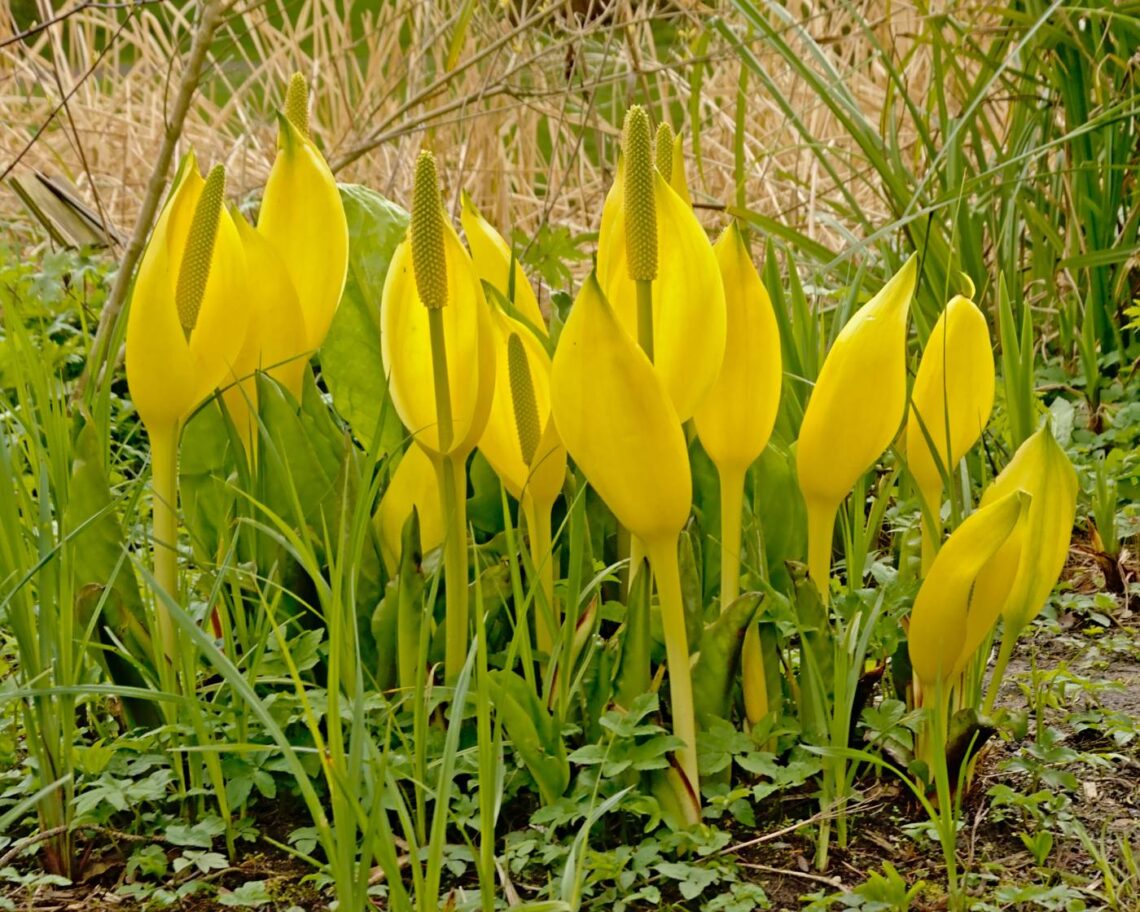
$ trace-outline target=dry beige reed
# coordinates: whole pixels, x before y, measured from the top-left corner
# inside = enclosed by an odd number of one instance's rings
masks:
[[[740,68],[735,56],[715,36],[699,57],[698,38],[710,12],[695,0],[647,2],[616,0],[588,19],[567,15],[567,3],[479,2],[459,48],[452,49],[460,4],[399,0],[343,19],[343,0],[256,2],[232,5],[185,126],[182,147],[195,146],[202,162],[225,161],[238,195],[254,202],[274,156],[275,115],[290,73],[300,69],[314,86],[313,127],[342,180],[368,184],[399,200],[407,200],[416,152],[429,143],[440,158],[449,200],[456,206],[464,187],[499,226],[532,234],[544,219],[568,226],[576,234],[595,230],[612,173],[618,129],[627,100],[646,100],[659,117],[666,102],[687,113],[693,66],[705,67],[701,97],[702,172],[689,160],[690,182],[710,228],[724,221],[714,207],[734,200],[734,120]],[[130,230],[166,125],[166,114],[192,29],[185,7],[150,3],[129,11],[83,6],[24,40],[13,40],[17,25],[0,13],[0,166],[1,170],[22,155],[19,166],[65,176],[119,227]],[[747,199],[751,207],[789,223],[828,243],[842,244],[843,227],[820,217],[818,202],[834,185],[774,102],[751,83],[748,89],[745,142]],[[852,28],[849,7],[827,2],[803,2],[795,9],[874,121],[886,103],[888,78],[865,35]],[[854,143],[815,96],[775,55],[756,42],[754,50],[816,138],[834,148],[845,181],[866,172]],[[858,7],[887,54],[908,55],[907,79],[914,98],[925,93],[931,70],[921,50],[911,48],[920,16],[912,4],[867,0]],[[872,220],[891,217],[871,178],[852,184]],[[0,217],[19,230],[28,221],[13,192],[0,190]],[[55,116],[30,148],[30,136]]]

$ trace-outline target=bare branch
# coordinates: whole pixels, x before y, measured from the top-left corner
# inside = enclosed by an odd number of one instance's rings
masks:
[[[167,174],[191,104],[198,87],[206,59],[215,34],[223,19],[228,0],[208,0],[200,6],[200,16],[175,100],[135,226],[110,294],[101,314],[98,327],[84,371],[76,385],[72,398],[76,402],[82,399],[92,377],[98,376],[114,329],[124,305],[136,266],[141,256],[164,190]]]

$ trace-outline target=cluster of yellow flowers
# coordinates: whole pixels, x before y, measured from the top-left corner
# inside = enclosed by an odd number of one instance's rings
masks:
[[[156,579],[171,596],[177,592],[176,553],[177,453],[182,426],[203,400],[218,388],[247,452],[252,453],[256,443],[257,390],[254,373],[265,370],[300,400],[305,366],[324,339],[341,298],[348,267],[348,225],[335,178],[309,133],[307,84],[298,73],[288,85],[284,115],[279,118],[278,152],[267,183],[256,228],[235,208],[225,205],[226,171],[218,164],[203,179],[192,152],[183,160],[141,262],[132,294],[126,337],[126,368],[131,397],[150,437],[154,485],[154,538]],[[173,631],[167,618],[163,634],[168,656],[172,651]]]
[[[417,162],[409,231],[393,255],[380,302],[381,355],[393,405],[413,441],[379,504],[378,520],[385,562],[395,570],[406,517],[417,508],[424,551],[443,546],[446,589],[446,675],[453,680],[464,666],[469,642],[466,494],[468,457],[477,446],[520,505],[538,585],[535,631],[540,655],[549,653],[560,629],[551,546],[551,510],[565,483],[568,454],[631,537],[632,573],[648,558],[662,610],[675,733],[683,743],[670,774],[682,807],[699,816],[696,736],[689,654],[677,556],[678,538],[693,509],[687,421],[717,468],[721,484],[722,610],[739,596],[742,507],[746,471],[767,447],[779,410],[783,372],[777,320],[741,232],[733,223],[713,245],[692,211],[678,139],[663,125],[654,138],[647,113],[635,106],[625,118],[622,160],[602,213],[596,272],[582,285],[554,350],[535,293],[504,240],[465,196],[461,216],[466,248],[443,209],[434,157],[425,151]],[[823,365],[807,406],[796,446],[798,481],[808,512],[808,572],[827,602],[834,522],[840,504],[897,438],[923,509],[924,580],[909,624],[916,692],[931,693],[958,677],[1004,613],[1003,651],[1043,603],[1063,565],[1075,508],[1076,475],[1047,427],[1025,443],[969,516],[941,547],[944,480],[978,440],[993,408],[994,366],[986,320],[968,297],[954,297],[932,331],[909,397],[906,378],[908,309],[919,277],[915,256],[841,330]],[[344,286],[348,230],[334,179],[307,131],[305,82],[295,76],[281,123],[279,149],[256,228],[225,206],[222,169],[200,178],[192,158],[185,162],[140,268],[128,327],[127,369],[132,395],[151,437],[156,475],[156,562],[170,562],[157,578],[173,592],[174,480],[178,431],[192,410],[219,386],[249,451],[254,445],[255,370],[266,370],[299,397],[304,365],[325,336]],[[749,718],[767,714],[762,675],[745,671]]]

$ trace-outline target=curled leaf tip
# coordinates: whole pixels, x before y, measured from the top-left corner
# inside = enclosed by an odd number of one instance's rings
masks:
[[[657,170],[666,182],[670,182],[672,178],[674,133],[670,125],[663,120],[657,128],[655,149]]]
[[[430,309],[443,308],[447,303],[447,267],[445,258],[443,212],[441,205],[438,178],[434,156],[426,150],[421,152],[416,164],[410,228],[410,238],[416,286],[423,304]]]
[[[627,113],[624,126],[624,198],[626,218],[627,264],[630,278],[636,281],[651,281],[657,278],[657,231],[654,192],[654,167],[649,117],[642,106],[632,106]]]
[[[540,440],[541,432],[533,381],[522,341],[517,333],[511,333],[508,339],[507,351],[510,386],[516,426],[523,461],[527,466],[531,465]]]
[[[225,191],[225,171],[221,164],[212,169],[205,182],[196,206],[181,261],[176,286],[176,304],[182,329],[188,340],[197,323],[199,311],[205,292],[209,276],[214,247],[224,203]]]
[[[308,108],[309,92],[307,83],[303,75],[299,72],[293,74],[288,85],[285,102],[285,115],[289,122],[306,138],[310,137],[310,129]]]

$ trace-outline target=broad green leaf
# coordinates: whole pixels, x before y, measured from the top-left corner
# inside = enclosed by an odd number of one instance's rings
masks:
[[[693,669],[693,691],[697,722],[706,729],[714,718],[727,719],[730,715],[730,698],[736,681],[740,654],[746,628],[756,615],[759,599],[757,594],[746,594],[731,604],[704,630],[700,640],[699,654]]]
[[[545,803],[552,803],[560,798],[569,783],[570,775],[569,762],[558,724],[524,679],[512,672],[495,670],[490,677],[492,697],[498,714],[504,725],[516,751],[536,781]]]
[[[355,185],[342,185],[340,189],[349,229],[349,269],[342,299],[320,353],[322,375],[332,395],[335,408],[349,422],[355,436],[369,449],[373,446],[378,431],[380,451],[388,453],[400,449],[405,432],[390,402],[381,358],[379,309],[382,290],[394,250],[404,236],[408,222],[408,213],[374,191]]]

